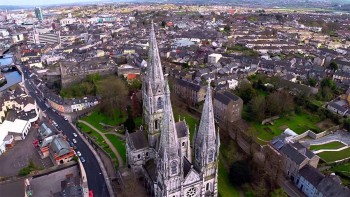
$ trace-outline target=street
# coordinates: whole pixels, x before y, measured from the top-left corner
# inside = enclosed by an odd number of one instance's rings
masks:
[[[29,82],[30,76],[29,70],[24,66],[22,66],[23,73],[25,81],[25,86],[31,96],[35,99],[37,104],[40,108],[47,116],[49,118],[55,121],[59,126],[71,142],[75,138],[77,142],[75,145],[80,152],[86,161],[87,162],[83,163],[87,176],[89,190],[93,191],[94,196],[101,197],[109,197],[109,195],[105,180],[103,176],[100,168],[96,159],[91,151],[88,147],[79,136],[75,137],[72,135],[75,131],[73,127],[60,115],[55,112],[50,108],[48,108],[44,101],[37,96],[40,95],[34,91],[36,91],[33,87]]]

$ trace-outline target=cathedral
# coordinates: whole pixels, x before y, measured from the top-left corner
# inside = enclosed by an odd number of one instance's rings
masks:
[[[191,197],[218,196],[218,160],[220,141],[219,134],[215,129],[211,90],[210,84],[208,86],[200,123],[197,130],[196,128],[192,143],[190,140],[190,135],[188,126],[184,120],[175,123],[170,97],[170,92],[169,85],[166,78],[163,74],[153,23],[152,21],[149,42],[149,48],[147,68],[143,76],[142,88],[143,106],[143,126],[138,131],[126,134],[127,164],[137,176],[144,180],[144,184],[148,192],[151,196],[162,197]]]

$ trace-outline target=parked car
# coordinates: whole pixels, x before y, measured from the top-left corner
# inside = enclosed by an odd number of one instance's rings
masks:
[[[74,135],[72,136],[77,137],[77,134],[75,133],[72,134]]]
[[[81,157],[81,153],[82,152],[78,151],[75,153],[80,157]]]
[[[73,148],[75,150],[78,148],[74,145]]]
[[[64,120],[68,121],[67,117],[64,116]]]
[[[77,143],[76,139],[71,140],[75,143]]]
[[[84,163],[85,161],[86,160],[82,157],[80,157],[81,162]]]

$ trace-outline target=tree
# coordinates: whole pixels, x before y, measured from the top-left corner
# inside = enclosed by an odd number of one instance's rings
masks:
[[[321,85],[322,89],[324,87],[328,87],[333,90],[336,88],[335,84],[333,80],[329,78],[325,78],[321,81]]]
[[[277,115],[279,115],[280,114],[282,110],[282,106],[280,104],[280,94],[278,92],[274,92],[269,95],[268,95],[266,103],[266,108],[269,113],[270,116]]]
[[[133,132],[135,128],[135,123],[132,115],[132,111],[130,106],[127,107],[128,117],[124,123],[124,125],[127,129],[129,132]]]
[[[310,78],[308,79],[308,83],[311,87],[315,87],[317,83],[317,80],[314,78]]]
[[[343,125],[344,129],[347,129],[345,130],[350,131],[350,118],[348,118],[343,121]]]
[[[114,116],[115,114],[113,109],[118,108],[122,110],[125,108],[126,102],[126,97],[128,93],[128,90],[126,86],[125,82],[120,79],[113,76],[112,76],[98,82],[97,87],[97,94],[102,97],[101,106],[102,111],[106,113],[107,115]]]
[[[244,161],[236,161],[231,165],[229,173],[229,178],[232,184],[239,186],[245,183],[249,183],[251,181],[251,177],[250,170],[246,162]]]
[[[329,66],[329,68],[330,68],[334,71],[338,70],[338,64],[336,62],[332,61]]]
[[[161,25],[163,28],[166,26],[166,22],[164,21],[163,22],[162,20]]]
[[[230,26],[226,25],[224,28],[225,33],[226,32],[230,32],[231,30]]]
[[[263,120],[265,117],[266,106],[266,102],[265,97],[260,95],[261,96],[254,97],[250,102],[251,109],[253,117],[258,120]]]
[[[142,84],[141,80],[137,79],[133,79],[129,84],[130,89],[135,90],[140,90],[142,86]]]
[[[288,196],[285,191],[281,188],[273,190],[270,194],[270,197],[288,197]]]
[[[257,95],[257,93],[255,89],[253,89],[252,85],[248,82],[242,82],[237,89],[237,95],[239,95],[241,97],[245,104],[249,102],[251,99]]]

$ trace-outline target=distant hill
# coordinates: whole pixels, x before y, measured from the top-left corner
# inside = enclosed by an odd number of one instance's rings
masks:
[[[0,5],[0,10],[11,10],[26,9],[33,7],[31,6],[18,6],[4,5]]]

